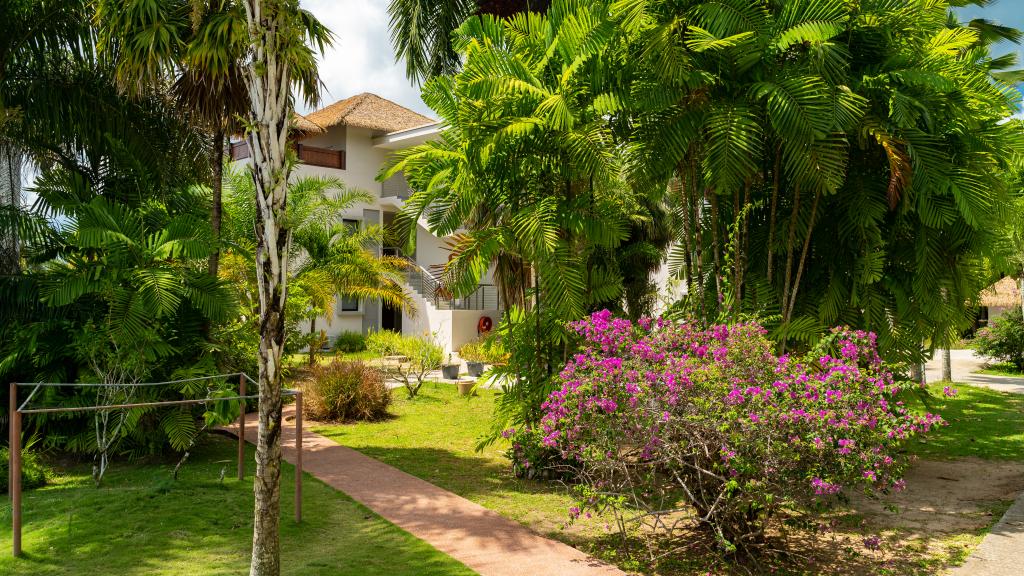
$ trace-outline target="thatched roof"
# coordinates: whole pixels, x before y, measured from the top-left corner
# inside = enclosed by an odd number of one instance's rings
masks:
[[[987,307],[1005,307],[1020,306],[1021,302],[1021,296],[1018,284],[1016,280],[1010,277],[1004,277],[983,291],[981,295],[981,305]]]
[[[292,122],[292,130],[307,135],[319,134],[325,132],[325,129],[321,126],[314,122],[309,120],[307,117],[297,113],[293,113]]]
[[[339,101],[305,116],[307,120],[325,129],[338,125],[366,128],[375,131],[387,133],[409,129],[433,123],[434,120],[371,93],[364,93]]]

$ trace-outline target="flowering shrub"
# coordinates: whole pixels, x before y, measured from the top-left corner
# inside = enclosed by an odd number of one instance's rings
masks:
[[[503,431],[502,436],[510,441],[510,446],[504,455],[511,461],[514,475],[519,478],[544,479],[565,479],[571,476],[578,464],[575,460],[569,461],[564,458],[559,450],[544,443],[544,434],[537,428],[527,426],[518,429],[512,428]]]
[[[974,341],[976,350],[982,355],[999,361],[1012,363],[1018,371],[1024,372],[1024,318],[1019,307],[1015,307],[1004,315],[993,320],[990,327],[982,329],[978,332]]]
[[[895,398],[900,389],[877,355],[874,335],[838,329],[804,357],[776,356],[763,328],[754,323],[698,329],[692,325],[642,319],[635,324],[604,311],[571,326],[582,339],[581,348],[560,374],[559,387],[543,404],[542,444],[559,450],[565,459],[578,461],[580,505],[571,514],[606,508],[642,519],[655,528],[674,525],[663,518],[685,509],[693,512],[699,526],[709,530],[725,549],[749,551],[764,544],[765,530],[785,516],[815,511],[847,489],[901,489],[904,463],[897,455],[898,444],[942,422],[936,415],[914,415]]]

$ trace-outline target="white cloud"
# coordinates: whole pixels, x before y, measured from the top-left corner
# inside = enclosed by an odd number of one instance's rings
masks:
[[[323,106],[362,92],[371,92],[431,117],[435,116],[419,97],[420,91],[406,78],[404,63],[395,61],[388,28],[387,0],[303,0],[302,5],[312,13],[335,34],[334,46],[321,57],[319,71],[326,88],[322,101]],[[300,112],[309,112],[302,102],[296,102]]]

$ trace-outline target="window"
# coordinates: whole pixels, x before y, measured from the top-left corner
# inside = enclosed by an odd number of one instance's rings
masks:
[[[355,312],[359,311],[359,299],[352,297],[341,297],[340,304],[340,310],[344,312]]]
[[[354,219],[343,219],[342,224],[346,227],[348,231],[353,233],[360,231],[360,220]]]

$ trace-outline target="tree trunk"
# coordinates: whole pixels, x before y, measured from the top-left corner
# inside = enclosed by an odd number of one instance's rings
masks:
[[[208,269],[210,274],[215,277],[218,275],[219,267],[220,245],[222,222],[222,205],[224,146],[225,134],[222,121],[218,125],[213,136],[213,148],[211,160],[212,165],[211,184],[212,197],[211,216],[211,226],[215,243],[215,251],[209,256]]]
[[[952,382],[951,367],[951,350],[947,348],[942,350],[942,375],[941,377],[942,381]]]
[[[309,341],[309,352],[308,365],[312,368],[315,364],[315,345],[314,336],[316,332],[315,328],[316,326],[316,319],[314,318],[310,320]]]
[[[1024,316],[1024,273],[1022,273],[1019,280],[1020,306],[1021,306],[1022,316]]]
[[[0,144],[0,210],[19,209],[22,201],[21,186],[22,155],[12,147]],[[20,241],[16,227],[0,227],[0,275],[14,275],[20,272]]]
[[[254,526],[250,576],[278,576],[280,572],[280,543],[279,538],[282,404],[281,399],[281,359],[285,335],[288,259],[291,237],[286,215],[288,174],[287,143],[289,118],[293,107],[290,91],[290,71],[280,46],[288,37],[288,10],[294,9],[294,1],[244,0],[250,43],[245,79],[250,103],[249,127],[246,136],[250,149],[258,215],[256,220],[257,236],[256,267],[260,305],[259,380],[259,415],[256,457]]]

